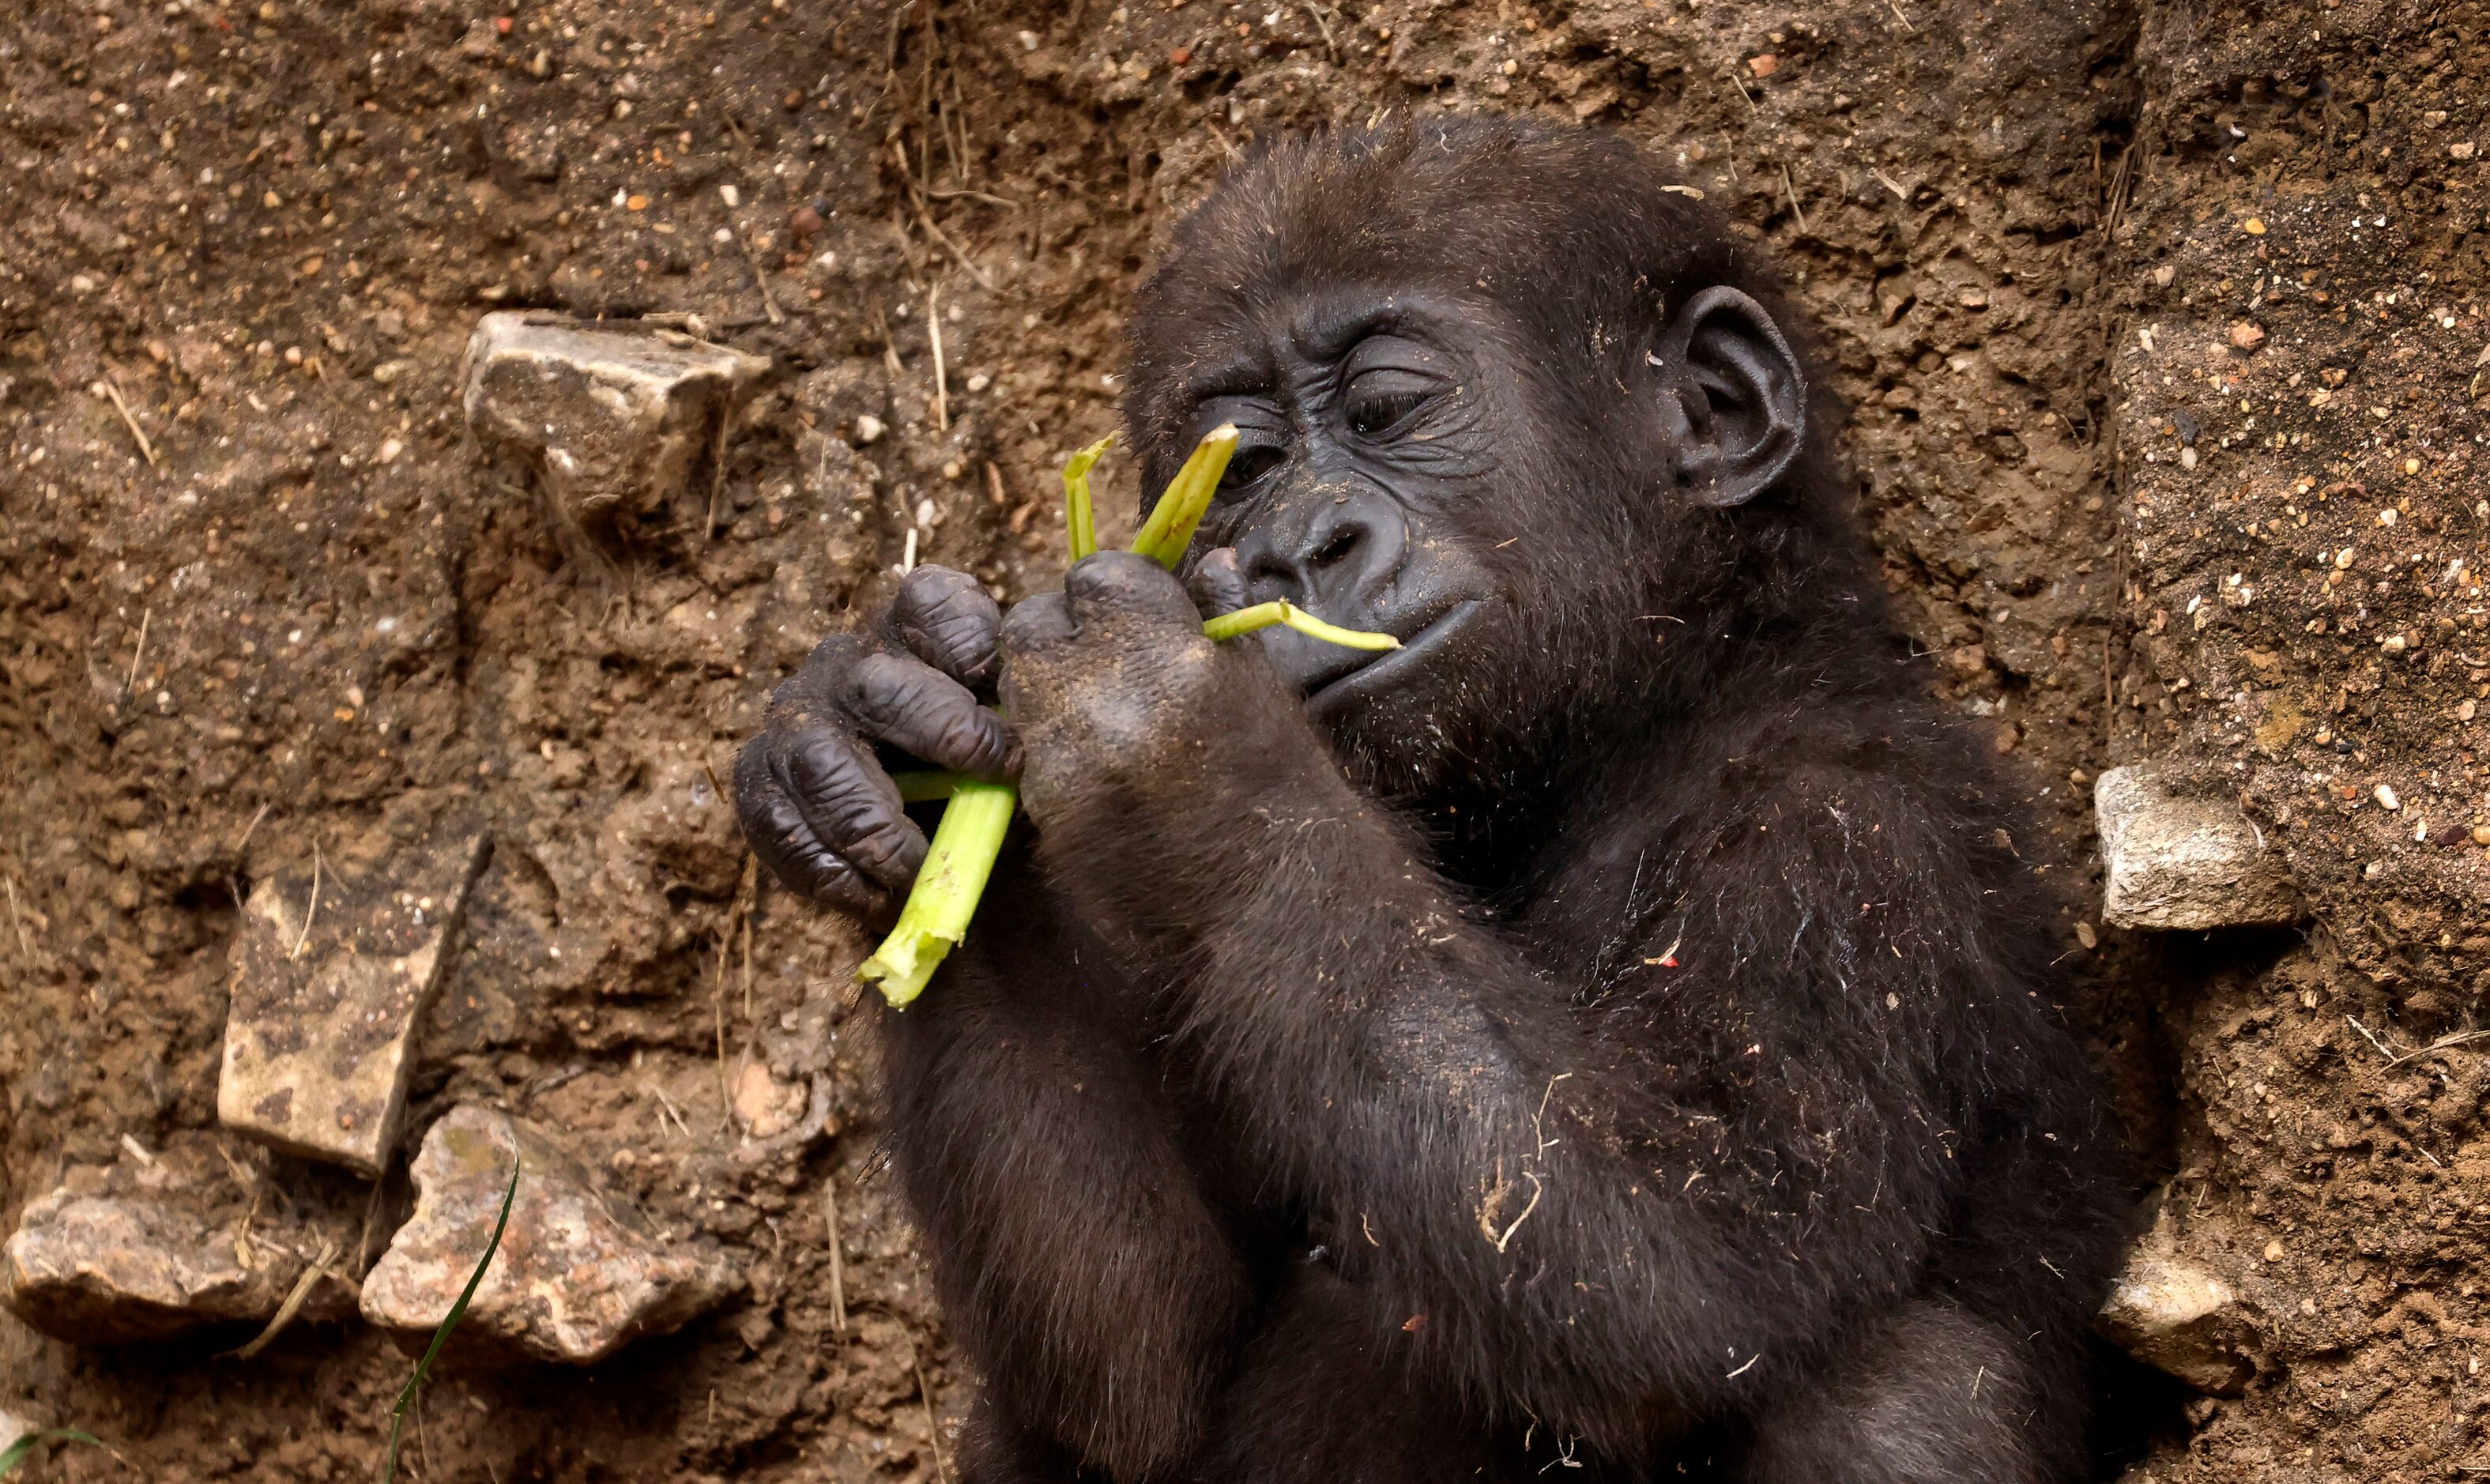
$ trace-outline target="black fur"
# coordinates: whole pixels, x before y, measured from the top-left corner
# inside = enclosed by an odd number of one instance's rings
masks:
[[[1466,627],[1360,698],[1326,701],[1337,662],[1283,644],[1208,646],[1176,581],[1136,558],[1097,557],[1000,625],[1001,701],[1017,727],[1035,850],[1006,858],[969,942],[917,1005],[888,1020],[895,1152],[956,1335],[986,1380],[963,1469],[971,1479],[1297,1479],[1610,1478],[2051,1484],[2081,1472],[2084,1336],[2116,1253],[2117,1156],[2082,1054],[2054,1007],[2042,903],[2007,841],[2021,825],[1971,742],[1928,707],[1864,560],[1821,402],[1803,403],[1781,302],[1725,227],[1625,141],[1510,123],[1461,121],[1299,141],[1265,152],[1189,218],[1139,306],[1129,420],[1155,487],[1202,429],[1204,367],[1247,366],[1213,392],[1278,408],[1206,528],[1192,591],[1231,607],[1253,582],[1390,627],[1449,594],[1476,599]],[[1343,431],[1316,388],[1339,382],[1337,349],[1287,349],[1303,305],[1366,306],[1412,297],[1412,314],[1416,443]],[[791,702],[738,774],[757,848],[795,885],[837,879],[844,836],[784,762],[828,722]],[[907,645],[930,668],[967,675],[990,641],[975,623],[954,665],[919,623]],[[827,652],[800,696],[854,692],[854,656]],[[1727,287],[1725,319],[1687,329],[1702,290]]]

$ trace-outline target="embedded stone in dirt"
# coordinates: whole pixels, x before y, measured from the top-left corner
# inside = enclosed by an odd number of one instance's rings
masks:
[[[2095,1324],[2099,1332],[2137,1358],[2209,1394],[2237,1394],[2256,1369],[2246,1351],[2255,1334],[2233,1287],[2209,1266],[2175,1253],[2169,1232],[2159,1228],[2137,1242]]]
[[[2293,921],[2302,908],[2286,864],[2239,809],[2226,801],[2190,797],[2175,791],[2157,768],[2146,763],[2103,771],[2096,786],[2096,808],[2105,868],[2103,919],[2122,927],[2198,930]]]
[[[56,1338],[79,1344],[103,1345],[160,1340],[212,1323],[265,1322],[275,1316],[317,1254],[299,1252],[300,1239],[272,1239],[264,1228],[255,1237],[240,1218],[215,1222],[191,1208],[180,1193],[87,1193],[67,1185],[30,1204],[0,1257],[0,1297],[21,1321]],[[349,1310],[350,1279],[334,1275],[317,1282],[309,1295],[308,1317],[334,1318]]]
[[[671,1331],[718,1303],[739,1284],[732,1267],[708,1239],[659,1235],[637,1208],[607,1193],[582,1158],[541,1126],[486,1107],[464,1104],[431,1126],[412,1169],[418,1208],[364,1281],[362,1311],[372,1324],[397,1331],[412,1346],[425,1341],[452,1306],[489,1242],[516,1152],[521,1170],[507,1233],[452,1341],[452,1348],[498,1356],[592,1364],[633,1338]]]
[[[713,448],[722,428],[770,363],[670,329],[590,328],[543,311],[503,311],[484,315],[469,343],[464,402],[467,421],[481,440],[510,450],[531,465],[559,513],[575,523],[605,521],[620,513],[650,514],[681,491],[697,459]]]
[[[478,822],[464,818],[443,824],[423,839],[366,868],[322,860],[271,875],[252,889],[233,949],[234,978],[218,1092],[218,1118],[223,1124],[277,1148],[378,1177],[395,1147],[416,1029],[438,988],[450,944],[488,852],[488,837]]]

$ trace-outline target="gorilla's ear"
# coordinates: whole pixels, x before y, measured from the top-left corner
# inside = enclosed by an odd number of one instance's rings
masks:
[[[1752,297],[1731,287],[1716,286],[1699,291],[1681,306],[1664,333],[1657,356],[1662,381],[1660,413],[1672,451],[1674,483],[1696,503],[1723,508],[1742,505],[1769,487],[1790,467],[1805,440],[1807,393],[1799,362],[1770,315]]]

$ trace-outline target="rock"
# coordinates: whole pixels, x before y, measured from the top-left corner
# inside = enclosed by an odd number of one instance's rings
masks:
[[[2230,1284],[2207,1266],[2177,1254],[2166,1226],[2141,1239],[2131,1253],[2095,1324],[2099,1331],[2138,1359],[2211,1394],[2236,1395],[2255,1372],[2252,1351],[2256,1333]]]
[[[807,1109],[804,1089],[778,1081],[763,1063],[747,1062],[733,1084],[733,1112],[751,1139],[770,1140],[796,1127]]]
[[[214,1323],[264,1323],[275,1315],[325,1242],[332,1252],[343,1250],[344,1233],[318,1234],[302,1222],[246,1213],[239,1187],[224,1183],[221,1206],[210,1189],[203,1157],[192,1167],[199,1178],[171,1176],[175,1163],[74,1170],[62,1186],[29,1204],[0,1256],[0,1300],[29,1325],[72,1344],[105,1345],[159,1340]],[[352,1279],[334,1273],[313,1286],[301,1316],[333,1320],[353,1311]]]
[[[464,1104],[432,1125],[412,1167],[418,1208],[366,1278],[362,1294],[364,1318],[421,1344],[449,1312],[489,1240],[516,1151],[522,1164],[507,1233],[451,1346],[495,1356],[594,1364],[636,1336],[668,1332],[712,1307],[739,1285],[730,1266],[708,1239],[657,1235],[639,1210],[606,1193],[586,1162],[546,1129],[487,1107]]]
[[[469,817],[449,822],[367,870],[327,861],[272,875],[252,889],[232,952],[234,979],[218,1091],[220,1122],[276,1148],[379,1176],[395,1149],[415,1031],[435,994],[471,888],[488,855],[488,836]]]
[[[2157,768],[2148,764],[2107,769],[2096,783],[2096,809],[2106,873],[2103,918],[2116,926],[2159,929],[2202,929],[2290,922],[2302,914],[2288,867],[2237,807],[2220,800],[2190,798],[2172,791]]]
[[[558,513],[578,526],[598,526],[655,515],[683,490],[694,465],[714,448],[721,429],[768,367],[768,362],[668,329],[594,328],[537,310],[485,314],[471,340],[467,356],[464,404],[467,420],[479,438],[513,451],[530,465]]]

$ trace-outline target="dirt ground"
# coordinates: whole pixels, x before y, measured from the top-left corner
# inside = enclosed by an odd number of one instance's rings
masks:
[[[454,7],[446,0],[6,0],[0,7],[0,1217],[90,1165],[214,1147],[314,1212],[384,1232],[413,1205],[402,1161],[379,1190],[218,1133],[215,1097],[231,945],[250,884],[313,858],[378,857],[456,810],[481,810],[495,840],[449,982],[422,1031],[410,1127],[462,1100],[489,1100],[567,1131],[659,1223],[725,1242],[747,1280],[725,1309],[591,1370],[450,1368],[426,1396],[405,1464],[414,1479],[942,1479],[972,1378],[953,1362],[880,1154],[869,1018],[849,1003],[856,935],[759,893],[718,786],[767,685],[888,580],[908,542],[1017,597],[1060,572],[1058,460],[1113,426],[1122,306],[1159,234],[1257,135],[1386,110],[1524,110],[1623,131],[1672,160],[1787,268],[1853,413],[1846,448],[1884,568],[1940,695],[1991,729],[2042,830],[2023,853],[2069,885],[2065,965],[2133,1137],[2143,1189],[2180,1214],[2182,1247],[2232,1275],[2258,1326],[2258,1376],[2234,1399],[2123,1384],[2104,1478],[2443,1479],[2487,1469],[2474,1298],[2483,1259],[2484,1069],[2463,1040],[2490,982],[2479,699],[2490,698],[2479,410],[2490,10],[2322,0],[2256,10],[2098,3],[1392,0],[1365,9],[1303,0],[794,0]],[[582,562],[517,478],[470,440],[458,399],[467,336],[490,308],[686,314],[774,367],[699,488],[641,525],[613,571]],[[106,1436],[151,1479],[329,1480],[371,1471],[406,1356],[360,1323],[304,1323],[247,1362],[225,1332],[120,1352],[61,1344],[0,1313],[0,1411]],[[2314,911],[2302,930],[2169,941],[2099,925],[2089,782],[2105,766],[2155,756],[2232,795],[2287,849]],[[753,1158],[727,1092],[749,1066],[835,1088],[825,1138]],[[47,1466],[66,1478],[119,1476],[93,1453]],[[1104,505],[1130,509],[1130,470],[1109,461]]]

